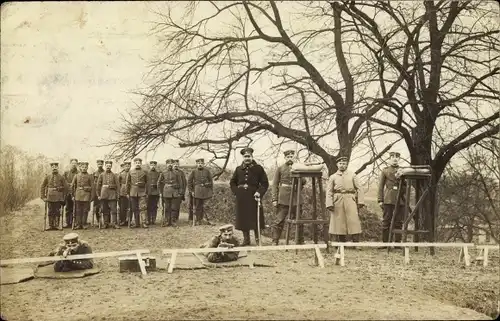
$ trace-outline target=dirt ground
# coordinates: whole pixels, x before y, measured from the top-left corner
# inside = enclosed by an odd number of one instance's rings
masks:
[[[401,253],[367,249],[362,251],[346,250],[346,267],[334,266],[332,254],[325,254],[326,269],[313,266],[314,258],[313,251],[289,252],[280,251],[255,253],[259,257],[274,263],[276,267],[258,267],[251,269],[246,267],[200,270],[175,270],[172,275],[164,271],[152,272],[143,278],[139,273],[118,273],[118,258],[96,259],[103,269],[101,273],[85,278],[64,280],[36,279],[21,283],[1,286],[1,315],[7,320],[113,320],[278,319],[282,320],[397,319],[490,319],[498,304],[499,265],[498,252],[492,253],[490,266],[485,268],[479,265],[466,268],[457,264],[458,250],[437,250],[434,257],[429,256],[428,250],[412,251],[410,266],[404,266]],[[183,221],[178,228],[165,228],[106,230],[91,229],[79,232],[81,238],[89,242],[95,252],[149,248],[158,259],[162,248],[178,248],[197,247],[218,230],[216,226],[187,227],[186,216],[182,216]],[[43,203],[38,200],[30,203],[21,211],[1,217],[1,259],[45,256],[69,230],[41,232],[43,225]],[[468,308],[488,313],[489,316]]]

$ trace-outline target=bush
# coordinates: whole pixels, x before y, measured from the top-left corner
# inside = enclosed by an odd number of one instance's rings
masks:
[[[223,223],[234,223],[235,217],[235,199],[229,187],[229,182],[221,182],[217,181],[214,185],[214,195],[212,199],[206,202],[205,210],[210,220]],[[380,240],[381,230],[381,224],[378,216],[366,206],[360,212],[360,217],[363,233],[362,231],[361,240],[366,241],[376,241]],[[271,225],[277,216],[272,205],[270,188],[262,200],[263,204],[265,219],[265,224]],[[312,219],[312,205],[311,201],[312,197],[312,190],[306,186],[304,189],[305,197],[305,203],[303,207],[303,218],[308,219]],[[312,230],[306,226],[304,231],[306,240],[312,238]],[[270,237],[272,232],[272,228],[268,228],[263,231],[263,235]],[[187,212],[187,203],[183,201],[181,211]],[[318,230],[319,239],[321,240],[322,227],[320,226]],[[318,219],[320,219],[320,205],[318,202]],[[294,230],[292,227],[291,239],[294,239]],[[283,239],[285,234],[283,231],[282,237]]]

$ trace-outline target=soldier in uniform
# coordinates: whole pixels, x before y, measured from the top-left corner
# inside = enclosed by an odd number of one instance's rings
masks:
[[[88,162],[80,162],[80,172],[73,179],[71,185],[71,189],[73,193],[74,197],[75,207],[75,220],[74,229],[80,229],[85,228],[86,222],[90,208],[91,196],[92,191],[94,187],[93,184],[93,180],[92,176],[88,172]]]
[[[238,247],[239,243],[238,239],[234,235],[234,227],[231,223],[220,227],[219,229],[220,233],[212,238],[208,241],[200,246],[202,248],[229,248]],[[218,252],[206,253],[207,260],[212,263],[228,262],[232,261],[236,261],[239,257],[239,252],[235,251],[236,252]]]
[[[148,224],[155,225],[157,214],[158,207],[158,203],[160,192],[158,188],[158,179],[160,175],[159,171],[156,169],[157,161],[150,161],[150,169],[148,172],[148,183],[149,181],[148,190],[148,202],[147,206],[148,218]]]
[[[352,172],[347,170],[348,162],[347,157],[338,157],[337,162],[338,170],[334,174],[330,176],[327,185],[326,207],[331,213],[329,233],[335,235],[338,242],[346,242],[346,235],[352,235],[352,242],[359,242],[359,235],[361,232],[361,225],[358,213],[358,209],[364,206],[364,193],[361,185],[356,175]]]
[[[124,226],[128,225],[128,218],[129,204],[129,200],[127,196],[127,187],[125,183],[129,170],[130,172],[131,162],[126,161],[121,164],[122,169],[118,177],[120,189],[119,196],[119,205],[120,209],[119,216],[119,225]]]
[[[66,196],[65,203],[65,207],[66,223],[64,227],[65,228],[70,228],[72,227],[73,215],[73,209],[74,205],[73,203],[74,193],[73,195],[71,190]],[[78,172],[78,168],[77,167],[78,163],[78,159],[71,159],[70,162],[70,170],[66,171],[65,171],[63,175],[67,183],[69,184],[71,183]]]
[[[47,203],[49,220],[49,230],[57,230],[60,223],[61,215],[61,206],[64,206],[69,187],[64,177],[58,173],[59,165],[58,161],[50,163],[52,173],[46,176],[41,185],[40,191],[41,199]]]
[[[134,169],[130,170],[127,174],[126,179],[126,186],[127,194],[129,198],[131,210],[134,214],[135,227],[140,227],[142,222],[142,228],[148,228],[147,221],[147,194],[148,176],[146,171],[142,169],[142,158],[134,158]]]
[[[182,180],[178,172],[173,169],[173,160],[169,158],[166,162],[167,167],[165,171],[160,174],[157,183],[159,187],[162,192],[162,198],[164,206],[164,209],[162,226],[165,226],[165,219],[168,219],[166,226],[171,226],[175,224],[174,219],[173,221],[176,205],[176,201],[180,196],[182,184]]]
[[[253,154],[254,150],[251,148],[245,148],[240,151],[244,159],[242,165],[237,166],[230,181],[231,192],[236,196],[236,229],[241,230],[244,238],[242,246],[250,245],[250,230],[254,231],[255,240],[258,245],[257,206],[256,196],[262,200],[269,187],[269,183],[267,175],[263,167],[253,160]],[[260,227],[265,226],[263,208],[261,204],[260,213]]]
[[[196,159],[197,168],[191,172],[188,178],[188,189],[190,194],[193,198],[194,204],[195,224],[203,224],[204,214],[204,205],[206,200],[212,198],[213,194],[213,178],[211,173],[204,165],[204,158]]]
[[[111,170],[113,162],[109,160],[105,162],[106,170],[99,175],[97,184],[98,198],[100,202],[103,215],[103,226],[106,230],[110,225],[110,211],[111,213],[111,226],[116,229],[120,228],[117,221],[117,203],[119,195],[119,184],[118,177]]]
[[[100,219],[100,215],[102,211],[102,207],[100,203],[98,195],[100,191],[96,191],[97,185],[97,181],[100,174],[104,172],[103,165],[104,165],[104,161],[100,159],[96,161],[96,162],[98,169],[93,173],[94,187],[95,187],[92,193],[93,193],[93,212],[95,212],[95,219],[96,219],[98,223]]]
[[[378,203],[383,210],[382,231],[382,242],[387,243],[389,238],[389,231],[392,218],[395,208],[399,185],[399,181],[396,177],[396,173],[399,167],[400,153],[396,152],[391,152],[389,161],[390,165],[382,170],[380,177],[378,191]],[[404,200],[401,200],[399,205],[398,214],[395,219],[394,224],[394,229],[401,229],[403,224],[404,206]],[[401,242],[401,234],[395,234],[395,242]]]
[[[68,233],[63,238],[64,243],[59,245],[55,250],[49,253],[49,256],[62,256],[66,258],[69,255],[74,255],[91,254],[92,250],[88,243],[82,240],[77,239],[79,238],[78,233]],[[66,260],[58,261],[54,263],[54,272],[66,272],[78,270],[84,270],[93,268],[94,264],[92,259],[79,259],[75,260]]]
[[[284,152],[286,163],[277,168],[274,176],[272,188],[272,203],[275,208],[276,206],[277,214],[277,218],[275,222],[273,222],[273,244],[278,245],[289,209],[290,196],[293,195],[292,203],[291,216],[295,218],[297,207],[298,205],[301,212],[303,199],[300,197],[297,201],[297,190],[292,191],[291,165],[292,167],[295,155],[295,151],[291,150],[288,150]],[[304,226],[299,224],[299,244],[304,244]],[[307,181],[305,178],[301,178],[302,187],[306,186]]]
[[[177,172],[181,179],[180,196],[175,199],[175,203],[173,207],[173,222],[175,223],[179,220],[181,203],[185,200],[185,196],[187,187],[187,179],[185,174],[179,167],[179,160],[177,159],[178,160],[173,160],[173,168],[175,172]],[[192,218],[192,203],[189,209],[191,213],[191,220]]]

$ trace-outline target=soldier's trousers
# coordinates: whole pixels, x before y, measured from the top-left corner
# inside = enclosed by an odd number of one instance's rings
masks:
[[[180,207],[182,202],[182,198],[178,197],[176,198],[174,198],[172,208],[172,216],[173,222],[177,222],[179,218],[180,214]]]
[[[66,194],[65,205],[65,210],[66,220],[65,218],[66,224],[69,228],[70,227],[72,226],[73,216],[73,205],[74,207],[72,196],[73,195],[69,194],[67,196]]]
[[[173,198],[163,198],[163,210],[164,208],[163,216],[163,220],[162,224],[169,224],[169,225],[173,222],[174,214],[174,203],[175,199]]]
[[[93,200],[93,210],[95,213],[95,218],[97,222],[98,222],[101,212],[102,214],[102,209],[101,202],[97,197]]]
[[[147,211],[148,213],[148,224],[155,224],[157,216],[158,204],[159,199],[159,195],[148,195]]]
[[[194,204],[194,213],[196,217],[196,221],[200,221],[203,220],[204,216],[204,209],[205,199],[194,198],[193,196]]]
[[[101,199],[102,212],[103,214],[104,219],[104,223],[105,225],[109,225],[110,223],[115,224],[117,224],[117,200],[105,200]],[[111,215],[111,221],[110,218],[110,213]]]
[[[128,198],[125,196],[120,196],[119,199],[120,210],[119,215],[119,222],[124,224],[124,223],[128,221],[128,218],[129,202]]]
[[[382,242],[388,242],[389,236],[389,231],[395,207],[395,205],[391,204],[384,204],[383,207],[382,233]],[[399,205],[398,212],[395,218],[394,223],[394,229],[401,229],[403,225],[404,212],[405,208],[403,205]],[[401,241],[401,234],[395,234],[394,240],[397,242]]]
[[[75,227],[81,228],[87,222],[83,220],[86,219],[86,213],[88,216],[88,212],[90,208],[90,201],[75,201]]]
[[[50,228],[58,228],[59,224],[60,224],[61,214],[61,206],[62,206],[61,202],[52,202],[48,201],[47,204],[48,218],[49,222],[48,223]]]
[[[141,223],[143,224],[147,224],[147,197],[145,196],[135,197],[137,196],[131,196],[130,198],[130,202],[131,212],[132,212],[134,216],[135,226],[139,227]]]
[[[273,231],[273,243],[278,244],[282,233],[289,210],[290,206],[278,204],[277,209],[277,219],[272,223]],[[299,225],[299,232],[298,239],[300,245],[304,242],[304,225]],[[291,219],[296,217],[297,206],[292,206],[291,215]],[[302,206],[299,206],[299,211],[303,212],[302,211]]]
[[[194,200],[193,196],[189,195],[188,198],[187,206],[188,208],[188,220],[193,220],[194,204]]]

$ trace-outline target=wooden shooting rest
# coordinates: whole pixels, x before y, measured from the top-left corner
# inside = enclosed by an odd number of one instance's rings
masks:
[[[291,173],[292,181],[292,189],[290,194],[288,214],[286,221],[286,245],[290,244],[289,243],[291,225],[295,225],[295,244],[298,244],[299,240],[299,225],[313,224],[313,240],[316,245],[318,242],[318,233],[317,224],[323,224],[323,237],[325,244],[329,245],[329,235],[328,231],[329,225],[329,220],[326,215],[326,206],[324,202],[324,193],[322,181],[322,176],[324,174],[320,171],[292,171]],[[294,192],[296,194],[296,199],[299,200],[299,197],[303,201],[305,197],[301,196],[302,190],[302,178],[312,178],[312,219],[301,219],[301,206],[296,206],[296,213],[295,218],[291,219]],[[317,188],[319,189],[320,214],[322,219],[318,219],[318,201]],[[328,253],[328,246],[326,250]]]
[[[410,166],[420,171],[408,173],[404,173],[400,176],[399,181],[398,196],[397,194],[396,204],[400,204],[400,200],[404,202],[404,212],[402,229],[395,229],[394,226],[396,215],[400,215],[399,211],[402,206],[395,206],[391,221],[389,233],[389,243],[393,241],[395,234],[402,234],[401,241],[406,243],[408,234],[413,234],[415,243],[419,242],[421,234],[427,234],[431,232],[427,230],[420,230],[420,224],[424,214],[422,206],[423,202],[429,197],[429,187],[431,176],[431,170],[430,166]],[[416,191],[421,185],[426,183],[427,187],[418,200],[416,200],[415,208],[409,214],[410,206],[410,194],[412,185],[415,186]],[[408,230],[408,224],[413,218],[414,222],[414,230]],[[434,247],[429,247],[431,255],[434,255]],[[418,211],[417,219],[414,219],[415,215]],[[391,247],[387,247],[387,251],[390,251]],[[415,251],[418,251],[418,247],[415,247]],[[403,189],[405,189],[405,194],[403,194]],[[405,184],[406,182],[406,188],[403,188]]]

